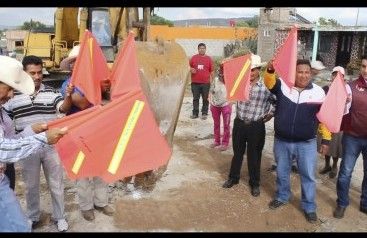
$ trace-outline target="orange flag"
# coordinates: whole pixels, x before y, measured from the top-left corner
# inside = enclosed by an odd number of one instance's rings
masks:
[[[344,81],[341,76],[339,72],[331,85],[324,101],[317,115],[318,120],[326,126],[330,132],[335,133],[339,132],[342,119],[345,107],[347,97],[347,93]]]
[[[77,144],[73,142],[72,138],[67,134],[59,140],[55,146],[61,160],[63,164],[69,178],[74,180],[80,178],[87,177],[91,177],[95,176],[92,168],[84,166],[77,176],[74,172],[72,171],[76,169],[75,165],[75,161],[79,154],[80,150]],[[72,131],[79,126],[85,122],[95,117],[95,114],[99,114],[99,109],[103,106],[98,105],[93,107],[92,107],[65,117],[52,121],[48,123],[48,128],[53,128],[57,127],[60,128],[67,126],[69,131]]]
[[[227,93],[227,99],[230,101],[245,101],[249,99],[250,82],[251,64],[251,54],[247,54],[247,55],[231,59],[223,63],[223,68],[224,80]]]
[[[171,155],[171,149],[160,131],[146,97],[141,88],[137,65],[130,62],[136,62],[135,50],[128,49],[131,47],[135,48],[135,41],[127,41],[127,56],[119,56],[125,60],[117,61],[111,80],[119,84],[123,81],[127,86],[128,90],[124,89],[122,85],[118,86],[112,102],[104,106],[93,107],[50,123],[49,127],[58,127],[69,126],[69,132],[57,143],[56,147],[68,175],[72,179],[76,179],[95,176],[99,176],[107,182],[113,182],[128,176],[155,169],[167,163]]]
[[[103,107],[94,107],[73,115],[66,117],[59,121],[50,123],[50,127],[56,127],[69,126],[68,134],[57,143],[56,148],[70,179],[76,179],[94,176],[98,176],[107,182],[113,182],[128,176],[155,169],[167,163],[171,155],[171,150],[164,137],[160,132],[146,98],[141,89],[126,93]]]
[[[171,155],[171,150],[156,124],[153,114],[142,91],[140,90],[134,92],[130,92],[118,98],[100,109],[100,113],[93,119],[86,122],[74,130],[68,133],[72,138],[74,142],[85,155],[85,162],[80,165],[79,169],[88,168],[93,168],[94,173],[101,177],[105,182],[113,182],[119,179],[139,173],[155,169],[167,163]],[[75,163],[79,163],[76,158]]]
[[[273,63],[275,70],[283,80],[289,88],[293,87],[295,83],[296,66],[297,56],[297,28],[295,25],[291,30],[287,37],[285,41],[276,54],[274,58],[274,62]]]
[[[102,51],[97,41],[90,31],[85,31],[83,38],[81,42],[80,51],[75,63],[74,69],[72,74],[71,81],[72,84],[80,89],[91,104],[96,105],[101,104],[101,95],[100,82],[107,79],[109,75],[109,72],[106,60]]]
[[[134,37],[134,33],[130,32],[124,42],[123,48],[119,52],[111,71],[111,76],[112,88],[111,99],[113,100],[119,96],[132,90],[137,90],[135,89],[141,88],[140,83],[138,67],[138,64],[136,56],[136,50]]]

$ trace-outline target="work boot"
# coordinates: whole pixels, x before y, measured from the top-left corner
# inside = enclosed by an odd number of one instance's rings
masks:
[[[198,117],[198,115],[191,115],[190,118],[193,119],[197,119]]]
[[[338,168],[335,168],[333,167],[329,174],[329,178],[331,178],[331,179],[336,177],[336,176],[338,172]]]
[[[94,206],[96,210],[100,211],[104,214],[108,216],[112,216],[114,214],[114,210],[108,205],[107,205],[103,207]]]
[[[277,165],[272,165],[271,167],[267,169],[267,171],[272,172],[276,171],[277,167]]]
[[[298,173],[298,169],[296,165],[292,165],[291,168],[291,170],[292,172],[297,174]]]
[[[258,197],[260,195],[260,191],[259,187],[251,187],[251,195],[255,197]]]
[[[207,114],[203,114],[201,118],[202,120],[206,120],[208,116]]]
[[[231,179],[229,179],[221,186],[224,188],[230,188],[236,184],[240,183],[238,182],[240,181],[236,180],[229,178]]]
[[[325,174],[331,171],[333,169],[329,166],[325,166],[319,173],[321,174]]]
[[[278,200],[275,199],[273,200],[269,203],[269,207],[270,209],[274,210],[282,206],[283,206],[287,204]]]
[[[337,205],[336,209],[334,210],[333,215],[334,217],[340,219],[344,217],[344,215],[346,208],[344,207],[340,207],[342,206]]]
[[[82,210],[81,212],[84,219],[88,221],[93,221],[95,218],[93,209],[89,209],[91,210]]]
[[[316,223],[318,219],[317,216],[316,212],[312,212],[308,213],[304,211],[304,213],[306,220],[310,223]]]

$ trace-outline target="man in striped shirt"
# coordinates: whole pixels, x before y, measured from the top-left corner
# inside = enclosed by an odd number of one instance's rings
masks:
[[[262,65],[260,56],[256,55],[251,55],[250,98],[248,101],[239,101],[236,105],[236,116],[233,127],[232,140],[234,155],[232,159],[230,171],[228,179],[223,185],[224,188],[229,188],[239,183],[241,169],[243,158],[247,146],[248,173],[250,178],[249,182],[252,196],[256,197],[260,195],[260,175],[261,155],[265,141],[265,123],[271,119],[276,107],[270,107],[272,104],[275,106],[275,98],[265,86],[259,74]]]
[[[2,109],[1,105],[13,96],[13,88],[27,94],[34,92],[34,84],[31,77],[23,71],[21,63],[14,59],[4,56],[0,56],[0,211],[1,216],[0,223],[0,232],[29,232],[31,228],[25,215],[23,212],[14,192],[9,186],[9,182],[8,177],[4,174],[5,162],[16,162],[19,160],[29,158],[29,155],[41,149],[46,143],[53,144],[57,142],[66,132],[66,128],[60,129],[51,129],[44,132],[47,128],[47,124],[36,124],[26,127],[23,132],[16,135],[14,129],[12,120],[9,117]]]
[[[53,89],[42,84],[43,75],[42,72],[42,61],[39,57],[33,56],[25,56],[22,62],[24,70],[32,77],[35,87],[35,91],[32,95],[28,95],[16,92],[14,97],[4,104],[4,109],[14,121],[16,132],[22,132],[26,126],[36,123],[46,123],[62,115],[70,110],[71,105],[70,90],[67,97],[63,100],[62,95]],[[64,208],[64,195],[63,172],[63,167],[53,146],[45,146],[43,150],[31,155],[32,159],[21,162],[23,179],[26,186],[26,192],[27,212],[29,217],[33,223],[33,228],[36,228],[39,223],[40,215],[40,172],[41,164],[50,189],[52,198],[53,212],[52,216],[53,220],[57,222],[58,231],[65,231],[69,228],[65,219]]]

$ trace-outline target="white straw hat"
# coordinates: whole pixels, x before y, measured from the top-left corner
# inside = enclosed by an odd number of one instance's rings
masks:
[[[20,92],[25,94],[29,94],[29,95],[34,93],[35,87],[33,80],[23,69],[23,65],[18,61],[17,60],[7,56],[0,56],[0,81],[6,84],[16,90],[20,91]]]
[[[252,69],[264,66],[267,63],[265,62],[261,62],[261,57],[257,55],[252,54],[251,57],[251,69]]]
[[[65,70],[70,70],[70,63],[74,60],[75,60],[79,53],[80,49],[80,45],[75,45],[69,53],[67,58],[63,59],[60,63],[60,69]]]
[[[318,70],[322,70],[326,68],[321,61],[312,61],[311,64],[311,68]]]

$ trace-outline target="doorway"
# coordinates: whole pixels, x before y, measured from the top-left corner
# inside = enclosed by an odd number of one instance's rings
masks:
[[[353,36],[353,32],[339,32],[338,37],[338,43],[336,59],[336,65],[339,66],[346,68],[346,67],[350,60],[352,46]]]

